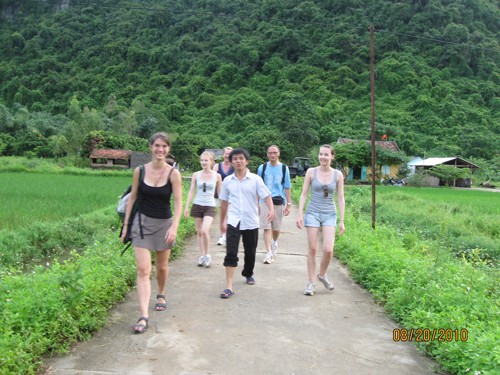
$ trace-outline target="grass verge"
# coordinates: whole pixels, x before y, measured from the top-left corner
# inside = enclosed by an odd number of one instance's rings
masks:
[[[85,340],[106,324],[110,308],[124,299],[125,295],[135,283],[136,273],[133,250],[127,251],[123,257],[119,255],[124,245],[120,243],[116,229],[118,223],[115,206],[92,213],[51,223],[36,223],[17,231],[3,231],[0,236],[1,265],[0,274],[0,313],[2,323],[0,327],[0,371],[1,375],[20,374],[34,374],[40,369],[42,356],[49,354],[66,352],[74,342]],[[172,260],[182,253],[185,239],[196,231],[192,219],[182,219],[178,230],[177,241],[171,255]],[[36,262],[44,265],[33,266]],[[67,258],[60,261],[57,257]],[[29,264],[29,272],[25,271]]]
[[[500,367],[500,291],[498,261],[498,227],[483,224],[484,215],[489,215],[493,207],[486,205],[486,213],[465,207],[462,199],[455,202],[440,202],[443,191],[436,189],[432,192],[425,191],[426,195],[431,194],[433,199],[419,199],[417,190],[411,197],[398,190],[386,190],[386,195],[378,195],[377,217],[382,217],[374,231],[371,227],[370,201],[370,189],[350,186],[346,188],[346,233],[336,241],[335,256],[349,268],[352,277],[372,293],[375,299],[382,304],[389,315],[404,328],[415,333],[412,340],[418,348],[427,352],[447,371],[454,374],[498,374]],[[482,247],[476,245],[465,255],[461,244],[473,235],[480,236]],[[298,200],[304,179],[296,178],[292,190],[294,199]],[[460,244],[450,238],[451,233],[456,233],[456,226],[460,227]],[[416,334],[419,329],[429,334],[420,336],[420,342],[416,342]],[[439,332],[452,333],[443,335]]]

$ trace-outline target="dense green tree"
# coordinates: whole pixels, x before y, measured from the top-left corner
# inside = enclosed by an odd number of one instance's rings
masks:
[[[101,2],[93,4],[50,2],[29,3],[6,0],[0,3],[0,23],[0,101],[9,115],[0,106],[0,133],[14,135],[16,140],[25,137],[26,132],[36,129],[47,139],[65,134],[71,153],[79,153],[85,135],[94,130],[106,129],[120,135],[146,137],[157,130],[200,136],[198,148],[206,141],[215,146],[243,142],[257,131],[278,131],[289,155],[307,155],[312,147],[344,137],[363,140],[369,137],[370,110],[369,25],[375,24],[377,135],[389,133],[407,154],[447,156],[452,153],[468,157],[491,158],[500,151],[497,139],[500,132],[499,8],[493,0],[470,1],[418,0],[364,2],[356,0],[283,1],[279,0],[231,1],[194,0],[165,3],[157,0]],[[56,114],[66,115],[68,121],[51,121]]]
[[[7,133],[0,133],[0,156],[10,156],[14,154],[14,148],[16,139],[11,135]]]
[[[429,174],[438,178],[447,185],[452,186],[457,179],[469,178],[471,175],[470,169],[466,168],[457,168],[453,166],[443,165],[438,165],[433,167],[429,170]]]
[[[17,137],[15,145],[15,149],[14,151],[16,155],[24,155],[28,152],[32,152],[36,154],[36,149],[47,147],[48,139],[43,136],[39,131],[35,130],[30,130],[32,131],[27,131],[22,133],[21,135]],[[43,157],[44,155],[38,155]]]
[[[183,168],[188,167],[197,170],[199,166],[199,156],[204,148],[200,149],[200,145],[204,143],[201,135],[195,135],[187,133],[177,139],[172,145],[171,152],[179,162],[182,169]]]
[[[14,128],[14,121],[13,117],[11,113],[7,107],[0,103],[0,133],[4,133],[11,134],[15,133]]]
[[[365,142],[350,142],[350,143],[335,145],[335,162],[338,168],[344,171],[345,174],[347,174],[347,168],[361,167],[364,166],[371,165],[371,150],[369,145]]]

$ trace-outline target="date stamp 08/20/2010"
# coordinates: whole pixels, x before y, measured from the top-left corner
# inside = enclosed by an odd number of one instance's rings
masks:
[[[412,328],[408,329],[404,328],[393,329],[393,341],[398,342],[433,342],[431,341],[446,342],[459,341],[464,342],[468,341],[469,333],[466,328],[459,329],[443,328],[435,328],[431,329],[427,328]]]

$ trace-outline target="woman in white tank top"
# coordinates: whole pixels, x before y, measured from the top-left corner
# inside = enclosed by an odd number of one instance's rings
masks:
[[[211,168],[214,161],[213,153],[205,151],[200,156],[200,163],[203,170],[193,173],[190,189],[186,201],[184,216],[186,217],[191,216],[195,218],[197,233],[197,239],[200,250],[200,256],[198,260],[198,266],[203,267],[209,267],[211,263],[211,257],[209,254],[209,249],[210,239],[209,230],[216,213],[214,191],[220,192],[222,181],[220,174],[213,172]],[[194,196],[194,200],[190,212],[189,208]]]

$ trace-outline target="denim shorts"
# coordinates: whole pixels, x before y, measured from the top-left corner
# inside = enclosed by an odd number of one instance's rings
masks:
[[[337,225],[337,216],[336,212],[327,212],[323,213],[314,211],[315,212],[310,212],[306,211],[304,219],[304,223],[305,227],[313,227],[318,228],[323,226],[327,226],[336,227]]]

